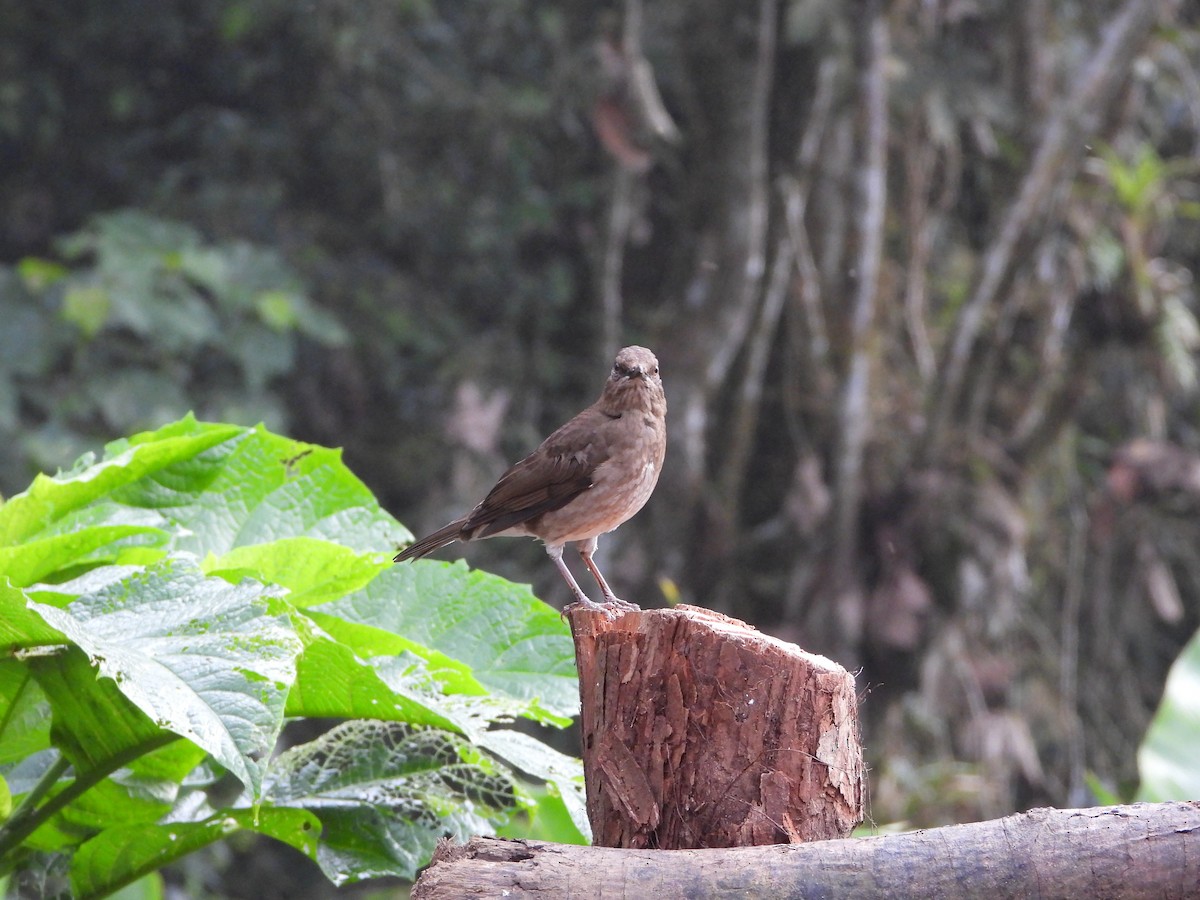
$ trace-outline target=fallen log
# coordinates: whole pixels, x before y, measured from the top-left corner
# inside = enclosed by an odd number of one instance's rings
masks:
[[[473,898],[569,898],[652,897],[656,900],[702,900],[719,897],[881,897],[922,900],[1089,897],[1099,900],[1179,899],[1200,897],[1200,802],[1171,802],[1068,810],[1038,809],[996,820],[873,837],[766,846],[673,851],[590,847],[476,837],[463,846],[445,840],[412,891],[413,900],[469,900]]]

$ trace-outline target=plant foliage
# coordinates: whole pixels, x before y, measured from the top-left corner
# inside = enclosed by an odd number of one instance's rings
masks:
[[[1200,772],[1196,764],[1196,750],[1200,743],[1200,633],[1196,633],[1170,669],[1162,700],[1138,753],[1138,765],[1141,782],[1137,797],[1138,801],[1193,800],[1200,796]]]
[[[535,804],[515,771],[547,783],[545,793],[585,829],[579,763],[504,725],[519,716],[562,727],[576,709],[572,646],[560,617],[524,589],[456,563],[391,564],[395,546],[410,537],[330,449],[295,442],[264,429],[198,422],[191,417],[109,445],[100,460],[88,455],[69,471],[36,478],[28,490],[0,506],[0,751],[0,875],[30,866],[65,871],[76,896],[100,896],[216,841],[246,830],[281,840],[313,858],[335,884],[387,874],[412,878],[442,835],[492,831]],[[321,716],[348,720],[314,740],[272,755],[288,718]]]
[[[54,258],[26,257],[13,267],[0,267],[0,313],[9,327],[0,330],[0,435],[11,450],[0,464],[0,484],[21,485],[37,468],[52,468],[79,455],[97,433],[128,433],[177,417],[198,406],[218,418],[281,424],[287,419],[277,382],[297,366],[304,342],[340,346],[348,337],[340,322],[310,301],[300,278],[277,252],[243,241],[208,243],[190,226],[130,209],[94,215],[84,227],[55,241]],[[37,425],[20,421],[22,413],[36,412]]]

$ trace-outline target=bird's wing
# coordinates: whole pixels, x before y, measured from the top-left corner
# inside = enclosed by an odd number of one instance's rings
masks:
[[[608,419],[603,414],[589,408],[552,434],[533,452],[506,471],[485,499],[467,517],[462,531],[473,532],[473,537],[487,537],[564,506],[592,486],[594,472],[609,456],[606,442],[595,439],[597,429]]]

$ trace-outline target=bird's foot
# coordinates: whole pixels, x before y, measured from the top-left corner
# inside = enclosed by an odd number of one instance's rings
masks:
[[[607,607],[614,607],[624,612],[641,611],[641,607],[636,604],[619,598],[610,594],[605,596],[605,599],[601,605]]]
[[[612,621],[629,612],[640,611],[640,607],[635,604],[613,597],[607,598],[602,602],[596,602],[588,598],[584,597],[579,599],[576,605],[580,605],[589,610],[602,613],[608,620]],[[565,617],[566,608],[562,612]]]

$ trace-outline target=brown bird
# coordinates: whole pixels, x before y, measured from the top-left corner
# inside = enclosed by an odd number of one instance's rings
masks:
[[[619,351],[600,398],[548,437],[537,449],[508,469],[475,509],[409,546],[394,559],[398,562],[423,556],[456,540],[467,541],[498,536],[531,536],[544,541],[548,553],[579,602],[613,617],[616,609],[639,609],[636,605],[617,598],[592,559],[599,535],[611,532],[642,509],[656,485],[664,461],[666,400],[655,355],[645,347],[631,346]],[[595,603],[581,590],[562,558],[564,545],[573,543],[602,591],[604,604]]]

